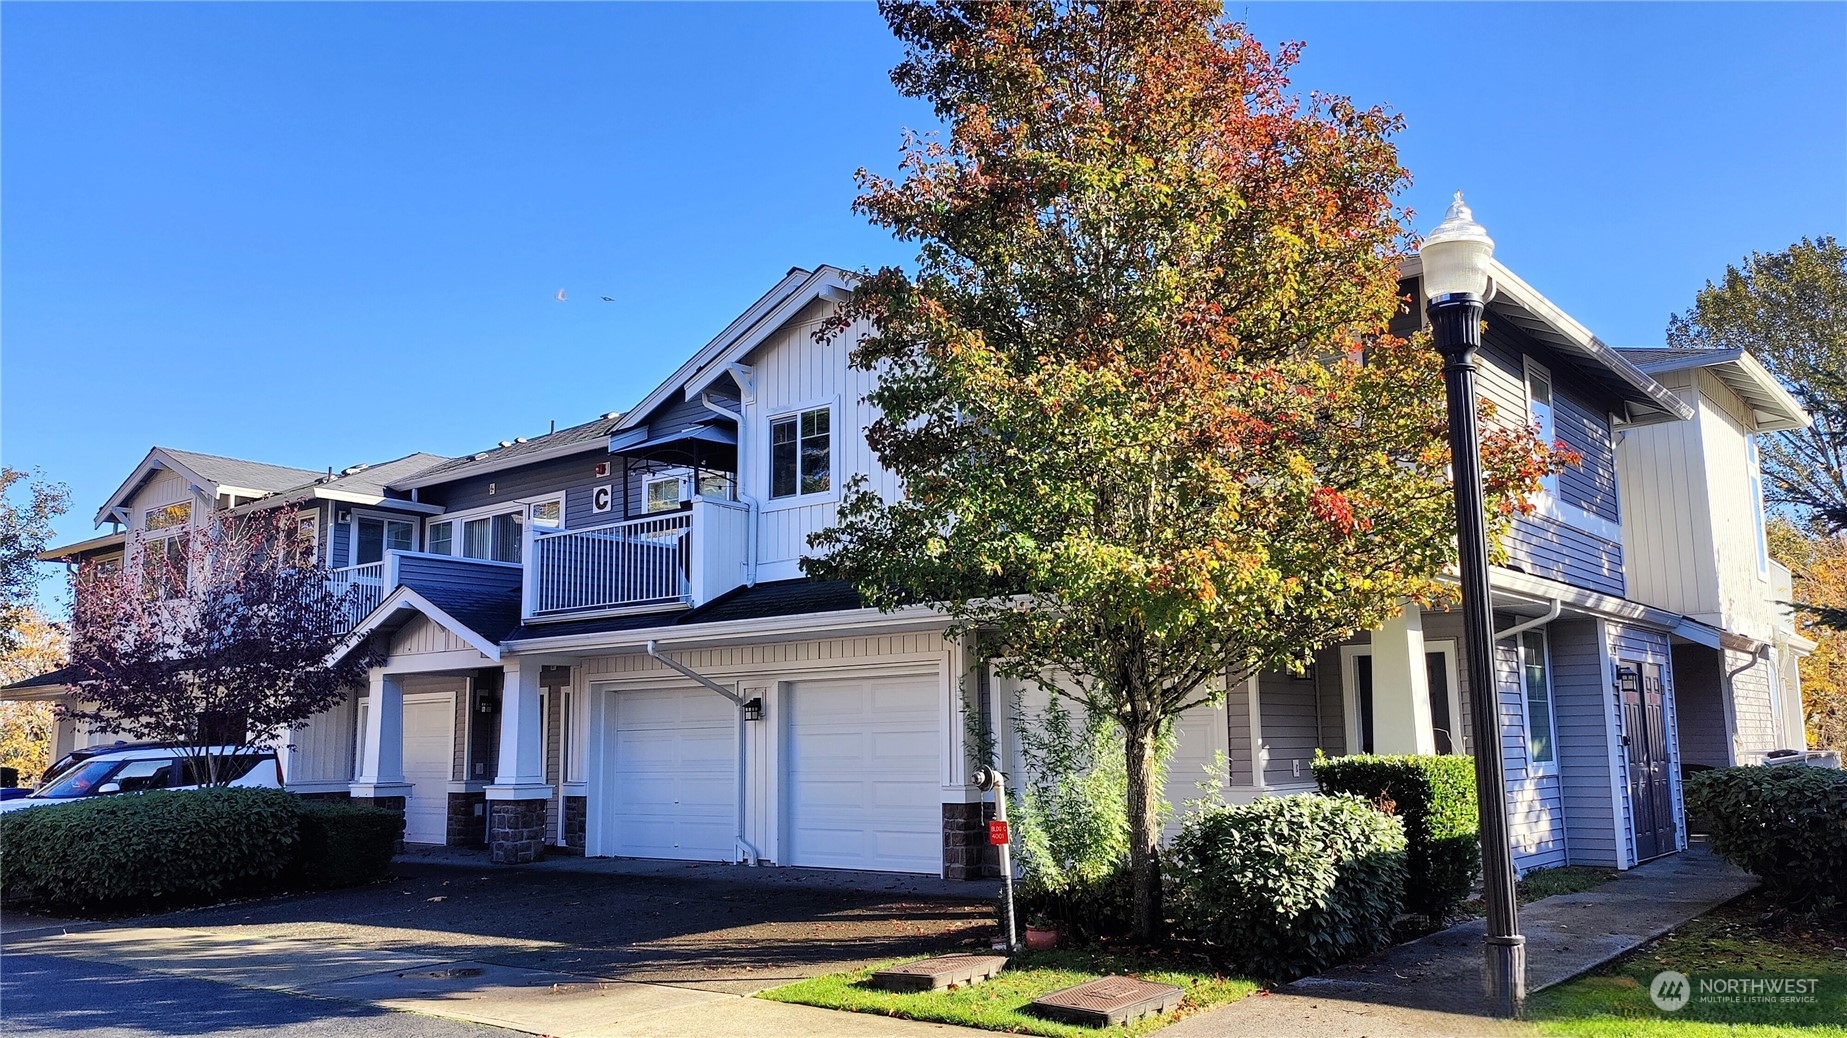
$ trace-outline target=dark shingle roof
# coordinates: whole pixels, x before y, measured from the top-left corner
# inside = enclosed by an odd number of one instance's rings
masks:
[[[72,664],[4,686],[0,686],[0,692],[13,691],[24,691],[59,687],[73,684],[81,678],[83,671],[76,665]]]
[[[200,476],[217,484],[268,492],[290,489],[312,480],[319,474],[312,470],[275,465],[213,455],[176,450],[171,448],[160,448],[165,453]]]
[[[607,415],[585,423],[488,449],[469,456],[450,460],[414,474],[397,477],[392,486],[405,488],[425,486],[502,470],[528,459],[551,456],[558,452],[570,453],[575,448],[587,451],[605,445],[610,432],[618,423],[619,415]]]
[[[417,593],[488,642],[497,644],[509,637],[520,625],[521,602],[518,589],[487,589],[446,585],[415,587]]]
[[[579,621],[527,624],[519,626],[506,636],[505,641],[610,633],[654,627],[681,626],[851,610],[864,607],[858,592],[850,583],[842,581],[819,582],[796,578],[738,588],[699,608],[675,614],[656,613]]]
[[[407,479],[455,460],[444,456],[420,452],[382,463],[352,467],[328,478],[324,474],[303,485],[287,488],[292,491],[311,489],[315,487],[348,491],[357,494],[385,497],[387,487],[396,480]]]

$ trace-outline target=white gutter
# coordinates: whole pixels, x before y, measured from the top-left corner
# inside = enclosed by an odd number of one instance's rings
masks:
[[[742,479],[746,460],[752,457],[748,447],[747,423],[741,409],[737,413],[713,402],[707,392],[701,392],[698,400],[702,406],[715,413],[734,420],[737,426],[737,473],[733,474],[737,497],[747,506],[749,517],[747,535],[746,586],[753,587],[757,581],[758,551],[761,503],[753,496],[744,492]],[[749,377],[750,369],[742,365],[733,365],[733,376],[744,394],[743,403],[755,395]]]
[[[1494,636],[1494,640],[1499,641],[1514,637],[1527,631],[1548,624],[1559,617],[1562,611],[1562,599],[1552,599],[1546,614],[1538,618],[1517,624],[1503,631],[1497,632]]]
[[[574,635],[522,638],[504,644],[513,655],[563,651],[599,651],[612,653],[641,650],[647,642],[659,637],[672,637],[681,648],[718,646],[743,640],[785,640],[851,637],[861,633],[891,634],[930,630],[949,622],[947,615],[925,606],[908,606],[888,613],[872,608],[791,614],[782,616],[704,623],[691,626],[676,626],[670,620],[657,627]]]
[[[746,774],[744,701],[741,696],[729,688],[661,653],[655,640],[646,642],[646,654],[671,669],[729,700],[734,704],[736,715],[734,754],[736,762],[736,815],[735,850],[752,868],[759,865],[759,852],[745,839],[746,817]]]

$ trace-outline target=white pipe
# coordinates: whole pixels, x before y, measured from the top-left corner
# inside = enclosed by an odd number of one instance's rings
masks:
[[[746,780],[744,699],[736,692],[660,652],[656,640],[646,642],[646,652],[652,658],[673,670],[731,701],[736,709],[736,725],[734,741],[734,756],[736,763],[736,830],[734,834],[734,852],[739,853],[753,868],[759,864],[759,852],[745,839],[746,817]]]
[[[1515,625],[1494,635],[1495,641],[1504,640],[1516,636],[1534,628],[1543,626],[1558,618],[1562,611],[1562,601],[1558,599],[1552,599],[1546,614],[1538,618]]]
[[[757,578],[757,564],[760,517],[760,504],[757,499],[744,491],[742,477],[746,459],[749,458],[746,422],[743,415],[712,402],[708,393],[702,392],[699,399],[702,406],[716,413],[735,420],[737,427],[738,472],[733,475],[738,498],[747,506],[749,518],[747,536],[746,587],[754,586]]]

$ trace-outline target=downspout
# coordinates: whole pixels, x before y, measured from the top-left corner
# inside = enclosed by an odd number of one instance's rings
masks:
[[[646,642],[647,655],[669,668],[733,702],[736,713],[736,723],[734,739],[734,755],[736,763],[736,830],[734,834],[735,850],[752,867],[759,866],[759,854],[745,838],[746,786],[744,699],[732,690],[660,652],[656,640]]]
[[[1763,644],[1756,649],[1745,663],[1724,673],[1724,717],[1727,727],[1729,757],[1735,762],[1739,759],[1736,713],[1735,678],[1756,666],[1760,660],[1767,660],[1769,655],[1769,644]],[[1725,650],[1721,649],[1721,656]]]
[[[1549,624],[1560,616],[1562,611],[1562,601],[1558,599],[1552,599],[1546,614],[1538,618],[1515,625],[1494,635],[1496,641],[1512,638],[1529,630]]]
[[[713,402],[707,392],[701,392],[699,401],[706,409],[735,421],[737,426],[739,469],[734,478],[738,498],[747,506],[749,516],[747,538],[746,587],[754,586],[757,578],[757,569],[760,504],[756,498],[744,491],[742,477],[746,459],[750,457],[747,445],[747,423],[742,413],[733,411]]]

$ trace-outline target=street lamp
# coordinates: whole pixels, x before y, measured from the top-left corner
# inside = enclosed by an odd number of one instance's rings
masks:
[[[1517,1016],[1525,996],[1525,938],[1519,934],[1499,726],[1498,690],[1493,665],[1494,647],[1475,383],[1476,365],[1485,302],[1494,292],[1489,266],[1494,244],[1457,193],[1442,223],[1425,239],[1420,249],[1423,282],[1435,346],[1443,354],[1460,567],[1460,588],[1467,655],[1487,923],[1484,948],[1486,993],[1491,1007],[1501,1016]]]

